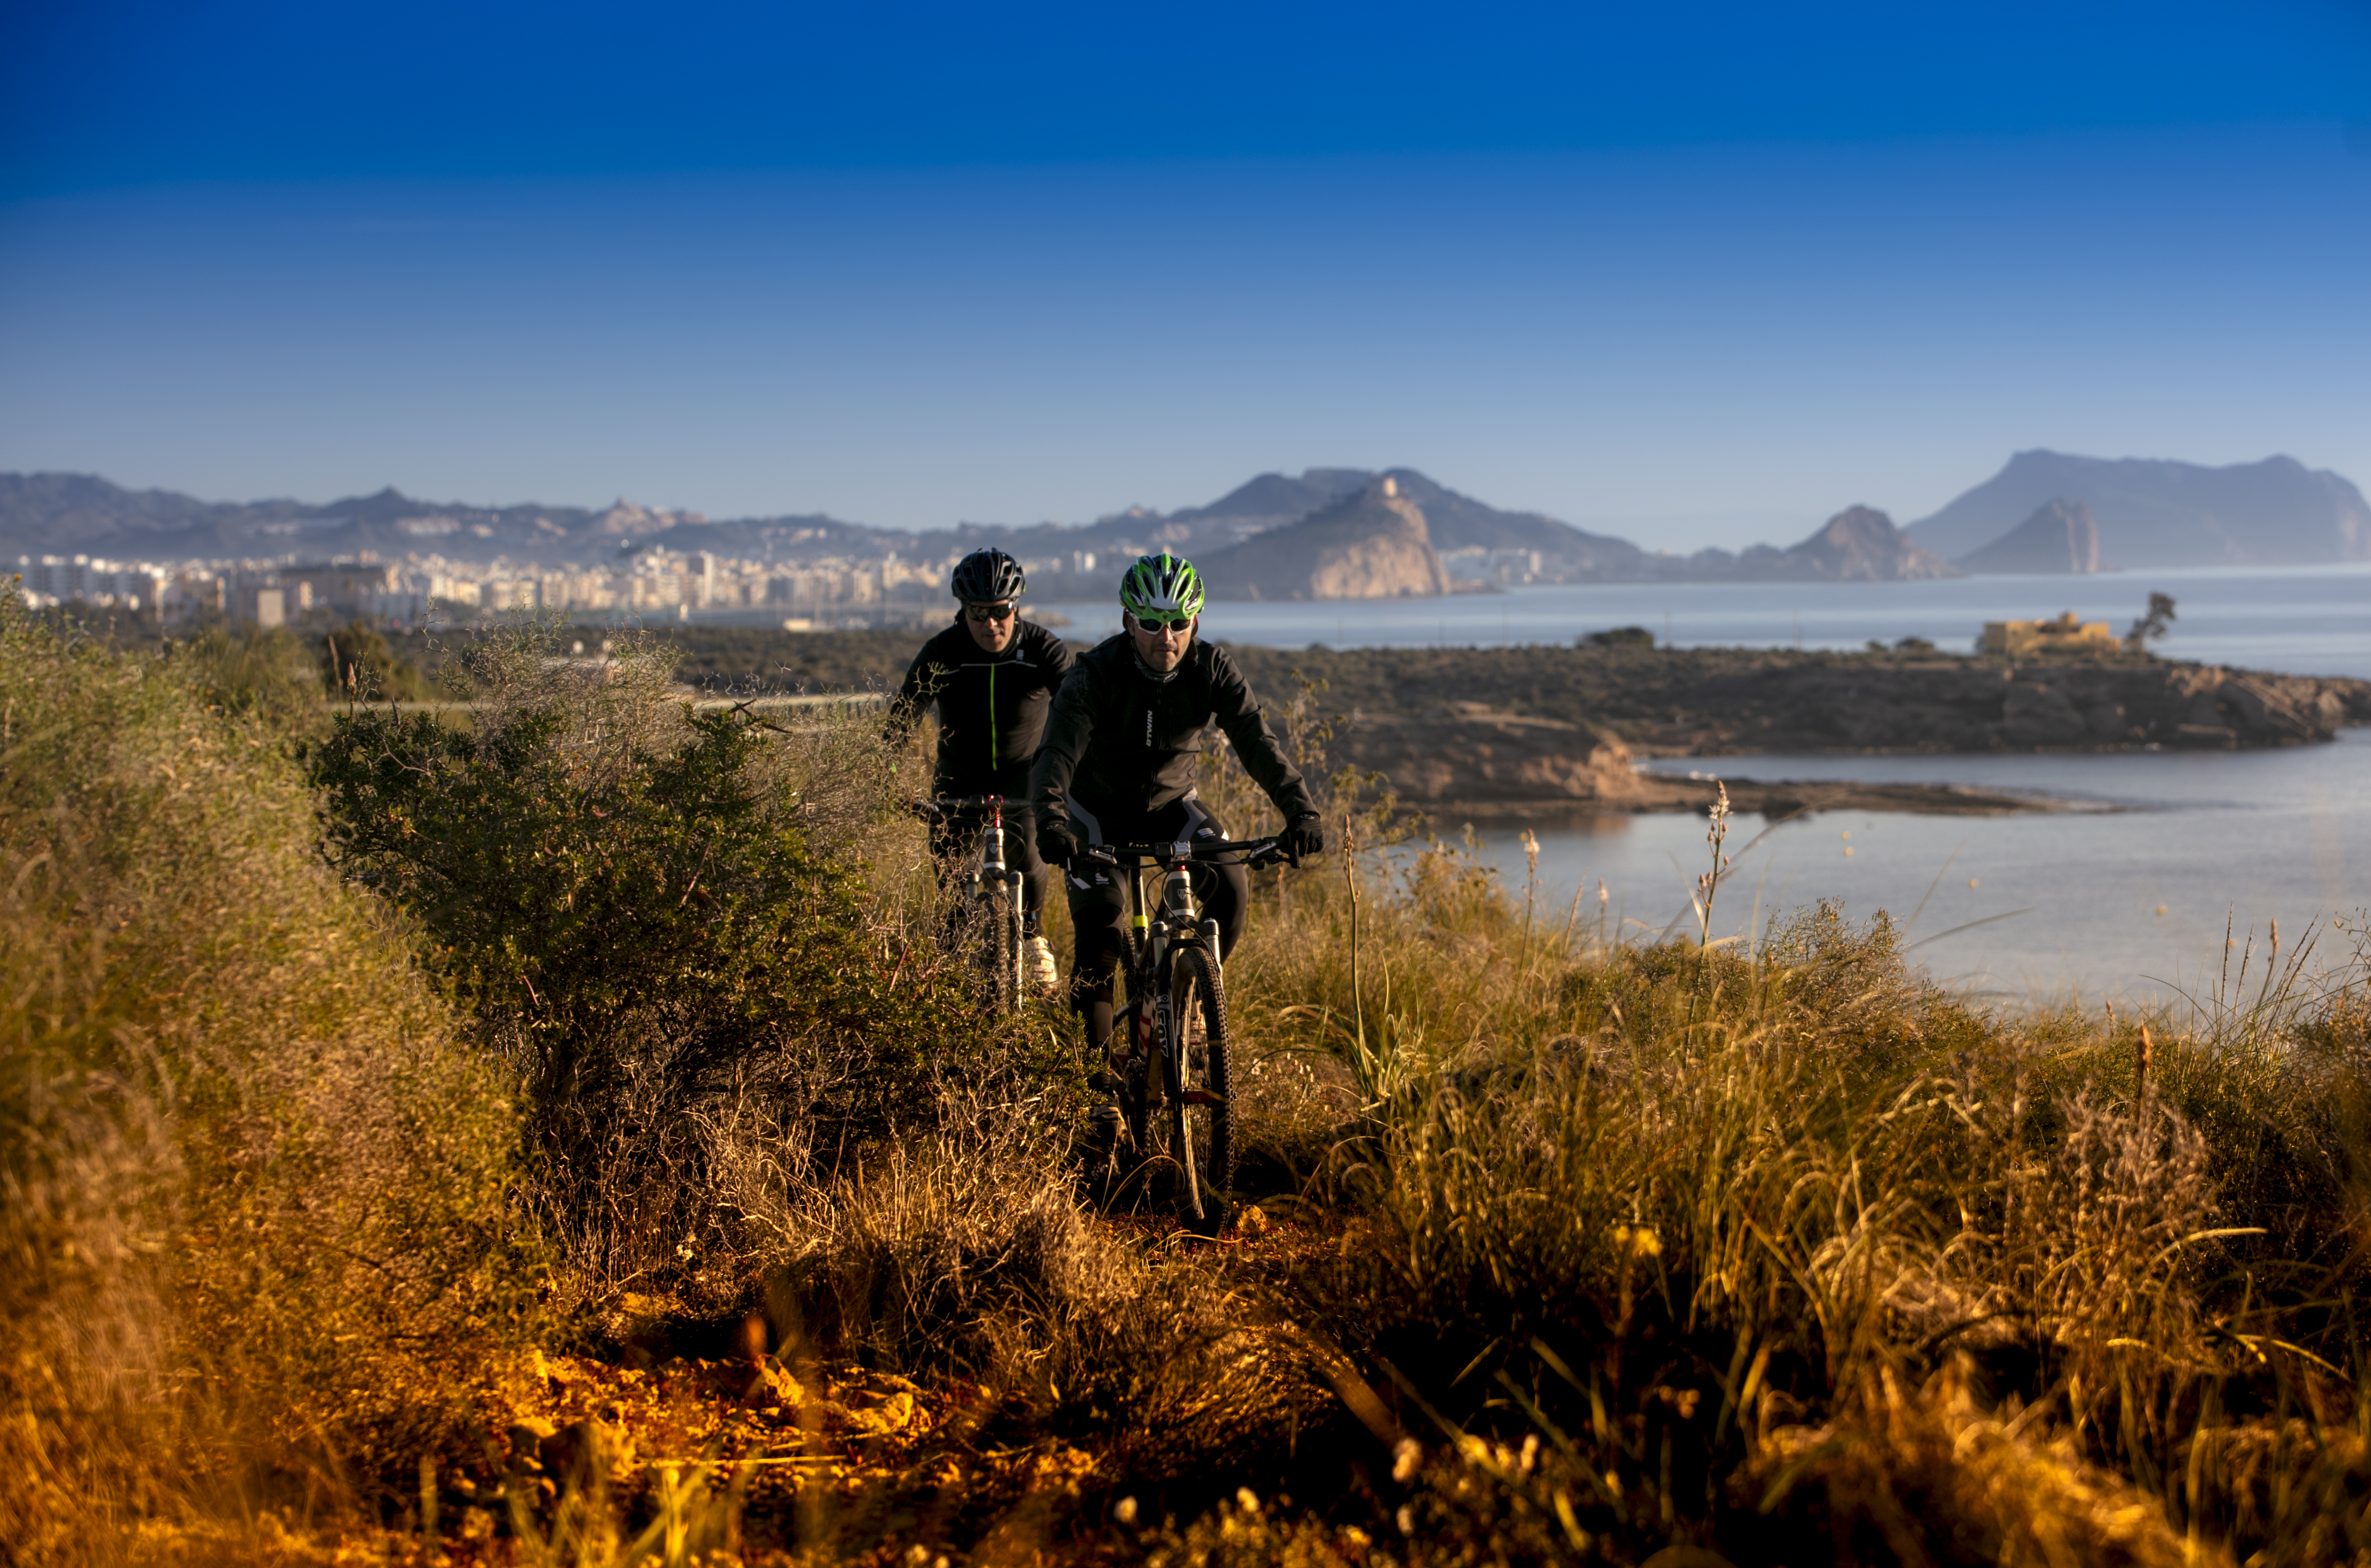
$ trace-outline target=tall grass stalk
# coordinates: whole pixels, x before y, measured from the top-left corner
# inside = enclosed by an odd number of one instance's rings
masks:
[[[1718,796],[1708,813],[1709,819],[1706,837],[1711,861],[1709,869],[1698,878],[1695,892],[1700,925],[1699,950],[1709,949],[1711,940],[1709,935],[1715,900],[1719,883],[1729,868],[1729,858],[1723,852],[1730,812],[1725,783],[1717,782]]]

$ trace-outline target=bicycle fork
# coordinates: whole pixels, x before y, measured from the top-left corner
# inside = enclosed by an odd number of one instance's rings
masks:
[[[1013,1007],[1018,1010],[1024,997],[1024,910],[1025,877],[1017,869],[1008,870],[1002,838],[1001,802],[991,807],[989,817],[982,831],[983,841],[979,869],[971,876],[969,892],[977,904],[992,906],[991,887],[1002,887],[1007,895],[1003,931],[999,933],[1000,974],[991,977],[1000,989],[1009,985]]]
[[[1178,943],[1165,920],[1152,923],[1151,963],[1147,966],[1153,986],[1151,999],[1152,1030],[1151,1067],[1162,1103],[1158,1112],[1168,1118],[1186,1214],[1197,1223],[1206,1217],[1188,1113],[1195,1107],[1219,1104],[1220,1097],[1193,1083],[1190,1030],[1191,997],[1187,999],[1188,1013],[1179,1013],[1174,964],[1170,961]],[[1196,919],[1191,928],[1214,976],[1220,973],[1220,936],[1216,919]],[[1191,905],[1171,911],[1192,919]],[[1154,1110],[1148,1104],[1148,1122]]]

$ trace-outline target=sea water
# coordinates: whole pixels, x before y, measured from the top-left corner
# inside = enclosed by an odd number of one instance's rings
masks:
[[[1992,818],[1860,812],[1821,813],[1773,825],[1750,813],[1730,823],[1726,847],[1733,861],[1714,902],[1711,935],[1757,941],[1775,917],[1831,897],[1856,921],[1887,910],[1932,975],[1970,990],[2020,999],[2211,997],[2227,957],[2236,965],[2252,932],[2260,960],[2276,919],[2286,956],[2318,932],[2319,968],[2352,956],[2353,940],[2331,921],[2358,922],[2371,901],[2371,730],[2353,729],[2333,744],[2253,752],[1885,757],[1770,755],[1654,762],[1657,770],[1750,778],[1954,783],[2046,796],[2059,810]],[[1710,861],[1706,819],[1684,813],[1587,818],[1539,828],[1538,908],[1561,925],[1579,894],[1578,921],[1637,940],[1700,929],[1691,895]],[[1481,824],[1475,842],[1521,897],[1529,873],[1518,829]]]
[[[2074,576],[1983,576],[1903,583],[1761,583],[1575,584],[1520,587],[1498,593],[1368,601],[1218,602],[1206,610],[1202,630],[1214,638],[1279,648],[1567,645],[1589,632],[1635,625],[1678,647],[1738,646],[1847,650],[1918,636],[1947,651],[1972,652],[1985,621],[2053,617],[2071,608],[2081,620],[2104,620],[2120,635],[2145,612],[2150,592],[2168,593],[2177,600],[2177,618],[2155,650],[2164,657],[2295,673],[2371,677],[2371,563],[2310,568],[2192,569]],[[1070,619],[1065,636],[1091,642],[1117,630],[1116,602],[1043,605]]]
[[[1728,846],[1736,861],[1715,903],[1712,935],[1758,940],[1772,917],[1832,897],[1856,920],[1887,910],[1933,975],[1973,991],[2021,998],[2153,998],[2210,994],[2253,932],[2260,954],[2276,919],[2285,954],[2314,931],[2325,963],[2351,954],[2351,941],[2329,925],[2371,908],[2371,731],[2355,729],[2332,744],[2250,752],[1903,756],[1768,755],[1660,761],[1650,767],[1733,777],[1963,784],[2047,798],[2060,809],[1993,819],[1861,812],[1820,813],[1772,828],[1752,814],[1733,824]],[[1567,643],[1587,631],[1636,624],[1677,645],[1853,649],[1917,635],[1947,650],[1971,650],[1984,621],[2075,613],[2124,629],[2155,590],[2175,596],[2178,619],[2157,651],[2168,657],[2295,673],[2371,676],[2371,564],[2338,567],[2129,572],[2084,577],[1982,577],[1910,583],[1561,585],[1428,600],[1214,604],[1203,620],[1207,635],[1285,648]],[[1709,859],[1702,816],[1665,813],[1581,818],[1535,829],[1542,850],[1534,899],[1544,919],[1573,918],[1639,940],[1697,928],[1689,895]],[[1528,869],[1517,829],[1478,824],[1475,843],[1522,897]],[[1116,628],[1109,605],[1063,606],[1077,640]]]

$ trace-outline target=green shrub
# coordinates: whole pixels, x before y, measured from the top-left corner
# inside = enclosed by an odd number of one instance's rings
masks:
[[[434,713],[364,707],[336,714],[310,765],[326,796],[332,862],[418,923],[425,963],[522,1082],[548,1217],[597,1277],[617,1279],[761,1246],[746,1223],[764,1195],[724,1173],[749,1170],[749,1142],[765,1144],[780,1177],[885,1134],[902,1115],[925,1115],[938,1071],[980,1072],[1007,1057],[977,1049],[974,1037],[1000,1032],[972,1009],[966,978],[870,894],[857,848],[882,828],[887,776],[874,737],[827,720],[792,732],[739,709],[700,711],[670,691],[673,651],[648,640],[620,646],[596,674],[557,657],[550,630],[528,628],[472,650],[468,727]]]
[[[1654,636],[1646,627],[1627,626],[1590,633],[1580,640],[1580,646],[1602,649],[1640,648],[1650,649],[1654,646]]]

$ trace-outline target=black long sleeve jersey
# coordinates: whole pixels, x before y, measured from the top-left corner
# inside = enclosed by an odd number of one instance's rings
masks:
[[[890,710],[892,734],[904,733],[933,702],[939,710],[936,775],[956,793],[990,792],[969,788],[1009,767],[1027,766],[1040,746],[1053,694],[1073,669],[1073,657],[1063,640],[1039,625],[1022,620],[1004,651],[992,654],[980,648],[960,618],[924,645],[911,664]]]
[[[1057,695],[1030,786],[1041,822],[1066,811],[1073,796],[1097,813],[1151,812],[1185,797],[1193,787],[1195,758],[1205,751],[1204,736],[1214,719],[1248,772],[1289,821],[1316,812],[1302,775],[1285,755],[1245,678],[1222,648],[1197,640],[1170,680],[1158,682],[1143,673],[1124,631],[1081,655]]]

